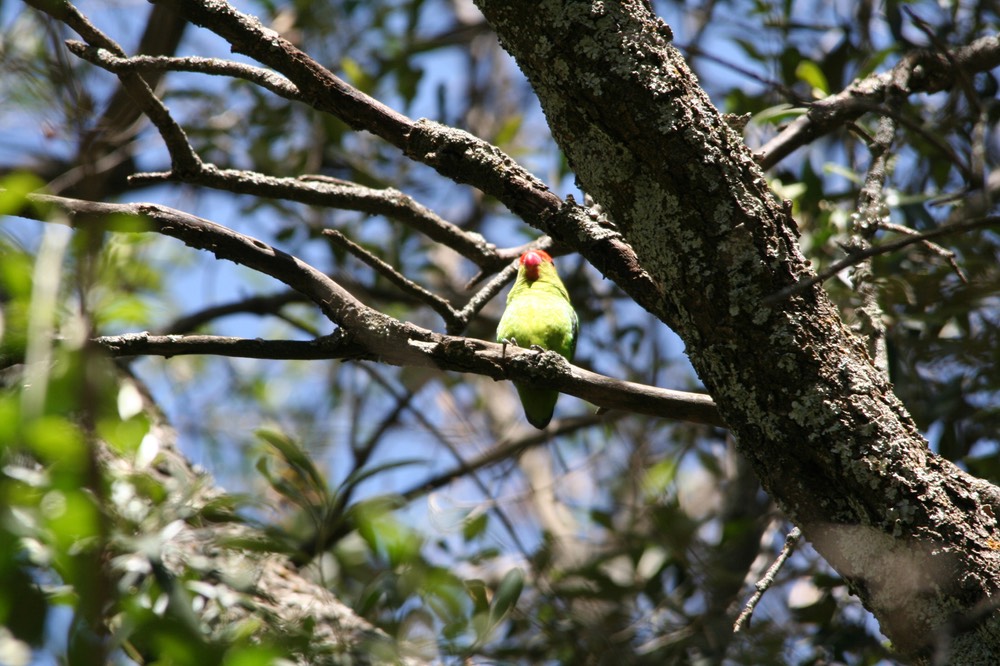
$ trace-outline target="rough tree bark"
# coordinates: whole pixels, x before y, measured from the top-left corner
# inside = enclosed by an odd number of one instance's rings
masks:
[[[996,663],[1000,649],[1000,615],[996,608],[1000,544],[995,513],[1000,507],[1000,489],[966,474],[929,450],[887,379],[875,368],[862,342],[847,329],[826,294],[817,286],[778,302],[766,302],[767,297],[813,273],[798,248],[795,224],[770,191],[753,155],[715,109],[674,47],[668,26],[651,14],[643,0],[619,2],[508,0],[476,0],[538,94],[550,126],[585,191],[604,207],[652,281],[654,292],[620,281],[624,290],[682,336],[692,362],[765,487],[831,565],[841,573],[904,657],[919,662],[937,658],[953,664]],[[574,236],[577,230],[555,218],[540,225],[555,238],[575,247],[599,269],[608,259]]]

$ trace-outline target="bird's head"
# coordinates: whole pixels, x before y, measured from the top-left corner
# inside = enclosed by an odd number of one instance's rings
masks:
[[[520,264],[524,269],[524,274],[527,279],[533,281],[539,279],[539,267],[544,263],[555,265],[552,258],[545,250],[529,250],[523,253],[520,258]]]

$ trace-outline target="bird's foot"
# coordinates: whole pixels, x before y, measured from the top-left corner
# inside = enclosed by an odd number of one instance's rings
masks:
[[[516,338],[513,337],[509,338],[504,338],[500,341],[502,345],[502,361],[505,361],[506,355],[506,348],[508,344],[514,346],[518,346]]]

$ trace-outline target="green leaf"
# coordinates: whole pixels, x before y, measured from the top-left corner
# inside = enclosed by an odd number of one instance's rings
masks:
[[[476,613],[485,613],[489,611],[489,601],[487,593],[487,589],[484,581],[480,579],[470,579],[463,582],[467,593],[473,602]]]
[[[279,431],[266,428],[256,430],[256,435],[274,448],[294,472],[298,478],[302,480],[305,488],[315,491],[324,496],[327,494],[327,484],[325,479],[305,450],[300,447],[298,443]]]
[[[524,573],[522,569],[514,567],[504,576],[495,593],[490,606],[490,622],[493,627],[499,624],[514,608],[522,592],[524,585]]]
[[[15,214],[27,203],[27,195],[44,187],[44,182],[36,175],[23,172],[15,172],[0,180],[0,216]]]
[[[825,75],[817,63],[807,60],[803,60],[796,68],[795,73],[797,78],[804,81],[812,87],[814,97],[819,98],[826,97],[829,93],[829,85]]]
[[[797,117],[805,114],[807,110],[802,107],[795,107],[789,104],[779,104],[768,108],[754,115],[752,119],[757,125],[770,124],[776,125],[791,118]]]
[[[657,496],[665,493],[669,485],[674,481],[677,471],[677,465],[676,461],[670,458],[665,458],[647,469],[643,481],[643,490],[650,496]]]
[[[462,530],[464,539],[467,542],[484,533],[488,523],[488,514],[484,512],[465,521]]]

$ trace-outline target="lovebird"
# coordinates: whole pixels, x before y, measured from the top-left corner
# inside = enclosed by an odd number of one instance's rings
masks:
[[[579,324],[577,315],[571,304],[566,288],[557,273],[552,257],[544,250],[528,250],[521,255],[516,279],[506,299],[506,308],[500,320],[497,331],[497,341],[525,348],[536,346],[553,351],[572,361],[576,346]],[[533,387],[515,383],[527,419],[535,428],[544,429],[550,421],[559,395],[557,391]]]

